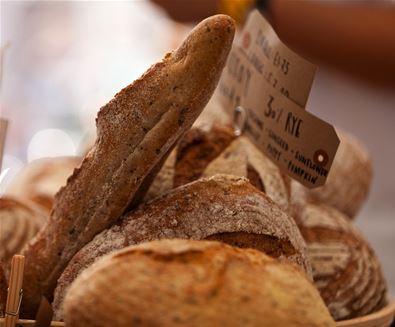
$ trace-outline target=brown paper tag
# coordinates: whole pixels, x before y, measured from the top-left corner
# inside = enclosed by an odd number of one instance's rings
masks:
[[[248,32],[251,36],[258,35],[262,39],[267,40],[268,55],[254,50],[251,44],[255,42],[253,37],[249,46],[234,46],[230,54],[219,85],[220,101],[232,117],[237,106],[242,107],[242,128],[245,134],[280,168],[309,188],[317,187],[324,184],[335,156],[339,141],[333,126],[327,123],[303,109],[308,97],[314,75],[315,67],[305,61],[285,47],[274,33],[270,26],[258,12],[254,11],[250,16],[246,26]],[[277,64],[276,56],[284,59],[283,64]],[[265,76],[271,72],[272,79],[270,83]],[[262,69],[257,68],[257,61],[263,63]]]
[[[261,14],[255,9],[249,16],[242,33],[239,45],[236,46],[243,49],[243,55],[250,64],[250,66],[261,78],[266,84],[267,88],[275,89],[295,103],[304,108],[308,98],[317,67],[301,57],[285,46],[278,37],[271,26]],[[237,63],[229,61],[229,64],[236,68]],[[245,82],[248,83],[248,75]]]
[[[5,144],[6,133],[8,124],[7,120],[0,118],[0,171],[1,173],[3,155]]]

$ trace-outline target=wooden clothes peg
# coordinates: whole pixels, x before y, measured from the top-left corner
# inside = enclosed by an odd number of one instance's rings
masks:
[[[19,312],[22,300],[23,294],[23,290],[22,286],[23,282],[24,268],[25,257],[21,255],[14,255],[11,262],[11,268],[9,284],[7,299],[6,303],[5,318],[5,327],[15,327],[19,317]]]

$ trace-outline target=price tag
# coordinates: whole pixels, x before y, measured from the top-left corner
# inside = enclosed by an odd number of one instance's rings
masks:
[[[263,16],[255,9],[250,15],[244,27],[241,37],[241,43],[237,47],[243,49],[242,55],[249,63],[248,67],[261,77],[262,81],[266,82],[265,88],[276,90],[288,98],[295,103],[304,108],[306,104],[314,78],[315,72],[317,67],[301,57],[284,45],[278,37],[273,29]],[[237,69],[237,62],[234,61],[237,58],[233,58],[233,62],[230,59],[229,64],[233,69]],[[249,83],[249,79],[247,75],[245,83]]]
[[[229,114],[233,116],[237,107],[238,112],[242,111],[243,121],[241,128],[246,135],[279,167],[289,175],[309,188],[317,187],[324,184],[335,156],[339,142],[334,127],[303,109],[308,98],[316,67],[299,57],[285,46],[278,38],[270,26],[257,10],[250,15],[243,32],[241,45],[235,45],[230,54],[219,85],[220,101]]]

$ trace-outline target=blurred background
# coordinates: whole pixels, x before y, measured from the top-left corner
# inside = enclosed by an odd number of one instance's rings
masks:
[[[1,1],[1,45],[3,49],[2,63],[0,116],[9,119],[9,125],[0,180],[0,195],[9,182],[26,163],[41,157],[82,154],[95,130],[95,117],[97,112],[115,93],[138,77],[153,63],[161,59],[165,53],[176,47],[196,20],[226,9],[217,0],[149,0],[128,1]],[[268,16],[281,38],[292,48],[319,65],[307,108],[321,118],[353,134],[365,144],[374,161],[374,179],[369,198],[356,221],[364,232],[381,259],[391,292],[395,297],[395,262],[393,252],[395,244],[395,145],[395,10],[393,2],[369,1],[258,1],[247,1],[239,7],[240,0],[233,0],[237,8],[226,8],[234,11],[241,27],[248,6],[258,5]]]

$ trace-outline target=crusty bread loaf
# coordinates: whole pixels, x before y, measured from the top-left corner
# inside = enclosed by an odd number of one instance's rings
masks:
[[[197,128],[193,128],[186,133],[181,140],[177,148],[177,155],[175,164],[175,168],[173,184],[174,187],[180,186],[196,180],[201,177],[208,164],[224,151],[235,138],[233,131],[227,127],[221,127],[214,125],[208,132]]]
[[[203,128],[192,128],[181,141],[177,151],[174,176],[174,187],[193,181],[202,176],[209,176],[219,172],[248,177],[253,185],[264,191],[279,205],[291,215],[297,217],[299,209],[307,202],[323,203],[334,207],[353,218],[366,199],[370,186],[372,174],[371,162],[365,150],[357,141],[347,134],[338,131],[341,142],[326,184],[320,188],[308,189],[281,172],[253,143],[243,136],[235,139],[231,127],[221,127],[217,124],[210,125],[206,123]],[[224,143],[224,131],[228,131],[229,135]]]
[[[186,132],[168,158],[154,180],[145,198],[146,201],[154,198],[167,192],[175,187],[189,183],[201,177],[203,171],[208,163],[218,155],[233,141],[235,137],[231,128],[215,124],[210,126],[211,133],[199,128],[194,128]]]
[[[33,161],[24,167],[12,181],[10,185],[7,187],[6,194],[10,196],[14,196],[19,198],[32,200],[50,211],[52,208],[55,195],[61,187],[65,185],[67,179],[72,173],[75,167],[79,165],[81,158],[77,157],[57,157],[55,158],[44,158]]]
[[[366,315],[383,307],[386,301],[386,284],[381,270],[379,261],[368,243],[357,229],[344,215],[335,209],[323,206],[313,205],[307,205],[300,217],[299,226],[307,244],[309,256],[312,264],[315,283],[335,320],[341,320]]]
[[[338,135],[341,141],[332,165],[332,167],[325,185],[308,191],[310,201],[324,203],[337,209],[351,218],[355,217],[368,195],[372,178],[372,164],[366,149],[352,136],[341,131],[337,130]]]
[[[0,261],[6,263],[10,261],[13,255],[20,253],[22,249],[37,233],[47,220],[47,213],[44,209],[32,202],[19,200],[15,198],[7,197],[2,197],[0,200]]]
[[[229,16],[217,15],[203,21],[193,30],[181,46],[174,52],[166,55],[163,61],[153,66],[139,79],[119,92],[109,103],[100,109],[97,119],[97,139],[95,145],[55,198],[55,204],[49,222],[34,241],[25,251],[25,288],[22,312],[25,316],[34,315],[41,295],[45,295],[50,301],[58,278],[71,258],[98,233],[112,225],[124,212],[127,208],[139,202],[163,160],[182,134],[191,126],[210,98],[217,84],[232,44],[234,33],[234,22]]]
[[[180,142],[176,160],[174,178],[174,186],[179,186],[197,179],[202,176],[206,177],[218,174],[227,174],[247,177],[253,185],[265,193],[283,209],[287,211],[289,209],[291,188],[291,181],[289,177],[282,174],[278,167],[274,164],[245,136],[235,137],[232,129],[228,127],[221,127],[214,125],[210,130],[206,131],[196,128],[191,129]]]
[[[277,261],[262,253],[252,249],[240,249],[218,242],[182,240],[164,240],[132,246],[104,257],[82,273],[72,285],[65,299],[65,325],[74,327],[143,326],[278,326],[286,327],[309,326],[315,327],[335,326],[318,292],[298,267]]]
[[[305,244],[293,219],[288,216],[264,194],[251,185],[245,178],[235,177],[227,175],[217,175],[208,179],[202,179],[180,187],[148,203],[144,204],[124,217],[120,222],[97,236],[75,255],[59,279],[53,304],[56,318],[61,319],[62,304],[64,296],[68,287],[81,271],[90,265],[98,258],[103,255],[126,246],[148,241],[167,238],[203,239],[218,240],[240,247],[251,247],[283,260],[289,261],[299,265],[310,275],[311,269],[305,253]]]
[[[265,193],[278,205],[285,211],[288,209],[290,192],[289,181],[280,171],[278,167],[274,164],[245,136],[241,136],[236,139],[214,160],[207,166],[202,175],[203,176],[212,176],[219,173],[225,174],[232,174],[238,176],[244,176],[248,178],[253,185]]]

